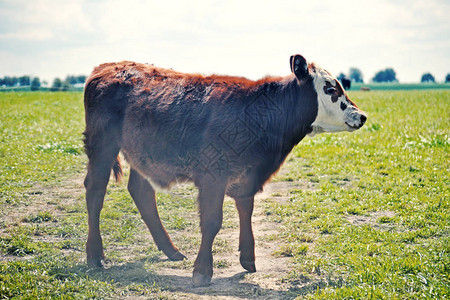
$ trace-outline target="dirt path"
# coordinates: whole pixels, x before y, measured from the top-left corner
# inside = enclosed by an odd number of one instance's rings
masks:
[[[29,189],[24,195],[28,199],[19,204],[0,206],[0,218],[1,222],[0,231],[0,236],[4,234],[8,226],[23,222],[23,218],[32,215],[37,215],[38,213],[47,211],[51,212],[56,216],[61,216],[65,213],[63,207],[68,207],[77,203],[84,194],[83,177],[74,177],[66,181],[55,186],[48,187],[39,185],[36,185]]]
[[[256,245],[256,273],[249,273],[244,270],[239,263],[238,241],[239,233],[239,228],[224,228],[217,234],[217,239],[227,240],[232,249],[229,253],[214,253],[214,261],[226,261],[228,265],[224,268],[215,268],[211,286],[194,289],[191,282],[192,270],[188,269],[160,268],[156,273],[169,279],[173,296],[177,299],[290,299],[288,284],[282,282],[282,278],[289,274],[292,262],[290,258],[276,256],[272,254],[278,250],[280,245],[274,238],[279,233],[280,225],[269,221],[264,212],[264,204],[269,198],[278,201],[285,201],[289,197],[285,196],[291,184],[284,182],[266,184],[264,191],[256,195],[253,219],[253,227]],[[238,222],[237,211],[232,217],[232,222]]]
[[[207,287],[196,288],[192,287],[192,268],[175,267],[168,264],[162,267],[155,268],[155,273],[162,278],[165,286],[163,294],[172,299],[291,299],[288,284],[282,282],[282,278],[289,274],[292,262],[290,258],[276,256],[272,254],[278,250],[280,245],[276,239],[280,229],[281,225],[270,222],[264,212],[264,206],[267,201],[284,201],[288,199],[287,193],[294,185],[288,182],[267,183],[263,192],[256,195],[253,219],[253,227],[256,245],[256,273],[249,273],[244,270],[239,263],[238,241],[239,235],[238,227],[224,227],[219,233],[216,240],[226,240],[231,250],[226,253],[220,252],[214,254],[214,262],[225,262],[224,266],[214,268],[214,274],[211,285]],[[78,203],[83,196],[84,190],[82,183],[82,178],[74,178],[65,184],[52,188],[35,187],[27,193],[33,198],[32,204],[19,208],[14,208],[1,211],[4,222],[10,224],[20,222],[23,217],[43,211],[51,211],[60,216],[67,212],[59,210],[61,204],[68,205]],[[226,216],[228,223],[238,224],[237,210]],[[192,249],[190,260],[195,259],[197,249]],[[232,201],[230,198],[225,201]]]

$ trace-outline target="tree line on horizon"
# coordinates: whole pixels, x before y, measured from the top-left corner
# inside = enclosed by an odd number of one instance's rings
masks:
[[[32,91],[36,91],[41,89],[42,85],[46,85],[49,83],[46,81],[41,81],[39,77],[34,77],[32,78],[27,75],[18,77],[12,76],[4,76],[2,79],[0,76],[0,87],[27,87],[29,86]],[[50,88],[50,91],[66,91],[78,85],[83,85],[87,79],[87,75],[69,75],[63,80],[58,77],[54,79]]]
[[[45,81],[41,81],[39,77],[31,77],[27,75],[18,77],[8,76],[0,77],[0,87],[28,87],[28,85],[33,92],[41,89],[42,85],[46,86],[49,82]],[[63,80],[57,77],[53,81],[49,91],[67,91],[78,85],[83,85],[87,79],[87,75],[69,75]],[[379,83],[386,82],[398,82],[395,71],[391,68],[387,68],[378,72],[377,72],[371,80],[373,82]],[[363,74],[359,68],[351,67],[347,75],[341,72],[336,78],[341,81],[345,78],[357,83],[364,83]],[[422,83],[432,83],[436,82],[434,77],[430,72],[422,74],[420,81]],[[450,83],[450,73],[448,73],[445,78],[445,83]]]
[[[370,81],[377,83],[390,82],[395,83],[399,82],[396,76],[397,76],[393,68],[386,68],[386,69],[378,71]],[[357,83],[364,83],[363,75],[360,69],[353,67],[351,67],[347,75],[342,72],[336,78],[341,81],[345,78]],[[435,77],[431,73],[427,72],[422,75],[420,81],[422,83],[432,83],[436,82]],[[445,78],[444,82],[446,83],[450,82],[450,73],[448,73]]]

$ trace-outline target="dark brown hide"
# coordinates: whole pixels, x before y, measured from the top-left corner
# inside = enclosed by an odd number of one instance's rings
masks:
[[[308,133],[317,113],[317,97],[311,80],[300,87],[293,76],[286,78],[266,78],[257,82],[237,77],[192,75],[130,62],[123,62],[115,64],[105,64],[96,68],[87,82],[85,103],[87,123],[86,134],[86,147],[88,152],[95,140],[90,141],[91,132],[102,131],[105,126],[118,127],[116,141],[133,167],[162,187],[168,187],[171,183],[186,179],[192,180],[207,175],[216,178],[226,178],[234,187],[227,192],[236,197],[237,185],[246,184],[243,195],[257,193],[264,183],[280,166],[292,147]]]

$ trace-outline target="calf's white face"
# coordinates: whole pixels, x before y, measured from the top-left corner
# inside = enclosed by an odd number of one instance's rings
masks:
[[[312,135],[323,132],[353,131],[361,128],[364,124],[367,118],[364,112],[361,111],[347,96],[339,81],[326,71],[313,64],[310,67],[310,75],[313,77],[314,83],[318,98],[318,113],[316,118],[312,125],[313,130],[311,133]]]
[[[354,131],[362,127],[367,119],[366,115],[348,98],[344,90],[338,80],[325,70],[314,64],[308,65],[305,59],[300,55],[291,56],[291,68],[296,77],[301,81],[305,80],[312,77],[315,90],[317,94],[318,108],[318,112],[316,118],[312,124],[312,131],[309,135],[313,135],[324,132]]]

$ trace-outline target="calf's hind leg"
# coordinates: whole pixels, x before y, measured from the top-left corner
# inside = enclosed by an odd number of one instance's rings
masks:
[[[84,183],[86,190],[86,202],[88,214],[88,224],[89,228],[88,233],[88,237],[86,245],[87,261],[90,266],[103,267],[104,256],[99,224],[100,213],[102,208],[105,194],[111,171],[111,168],[118,154],[119,150],[118,148],[104,147],[103,151],[93,152],[89,156],[88,171]]]
[[[157,210],[155,192],[150,183],[135,170],[132,168],[130,171],[130,175],[128,185],[128,189],[145,223],[149,229],[159,250],[163,251],[171,261],[178,261],[186,258],[173,244],[170,238],[162,224]]]

